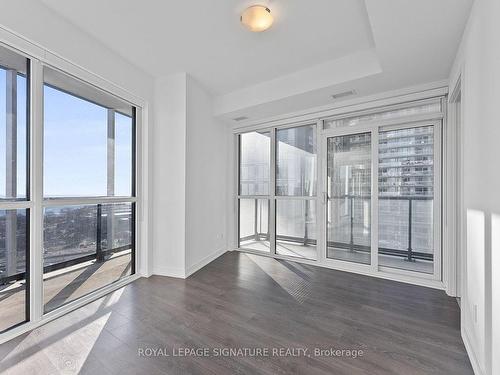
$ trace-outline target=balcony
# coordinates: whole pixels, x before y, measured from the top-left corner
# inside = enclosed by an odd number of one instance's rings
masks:
[[[50,247],[52,251],[44,250],[43,285],[43,291],[44,311],[47,312],[105,286],[117,281],[133,272],[133,248],[130,241],[126,244],[119,240],[109,241],[106,223],[110,220],[114,223],[116,219],[128,221],[130,217],[130,207],[115,207],[111,208],[98,204],[91,212],[95,213],[95,217],[85,219],[92,220],[95,237],[94,241],[83,240],[77,246],[65,247],[60,247],[54,250],[55,246]],[[26,299],[26,272],[9,272],[3,255],[0,259],[0,332],[25,321]],[[25,270],[26,257],[18,258],[16,270]],[[60,219],[66,226],[73,225],[67,217],[63,215]],[[120,232],[120,237],[131,238],[130,229],[124,237]],[[119,226],[112,223],[117,231]],[[66,228],[65,233],[70,236]]]
[[[403,269],[431,274],[433,270],[434,252],[432,241],[432,214],[433,196],[386,196],[380,195],[379,200],[379,244],[378,253],[380,266]],[[370,197],[363,197],[350,195],[329,198],[331,202],[336,199],[338,207],[342,207],[342,213],[333,218],[328,218],[328,236],[329,240],[327,244],[327,257],[335,259],[367,264],[371,262],[371,232],[370,224],[365,222],[360,210],[370,209]],[[302,222],[302,228],[287,232],[278,228],[276,239],[276,250],[278,254],[307,259],[316,259],[316,221],[303,214],[281,212],[281,215],[287,215],[306,218]],[[270,252],[270,236],[266,225],[259,226],[260,218],[259,206],[255,199],[255,222],[252,227],[257,229],[251,234],[240,237],[240,247],[265,252]],[[276,220],[279,222],[279,212]]]

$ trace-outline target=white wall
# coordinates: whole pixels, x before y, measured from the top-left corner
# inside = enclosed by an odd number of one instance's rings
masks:
[[[213,116],[212,98],[194,79],[188,76],[187,95],[188,101],[187,108],[186,197],[186,268],[188,274],[205,264],[227,250],[226,233],[226,223],[227,187],[225,182],[228,165],[226,155],[226,150],[228,146],[228,130],[226,126],[216,120]]]
[[[146,100],[153,99],[153,78],[138,68],[128,62],[98,41],[82,31],[58,15],[38,1],[26,0],[18,0],[14,1],[1,1],[0,27],[11,31],[76,64],[90,71]]]
[[[213,117],[212,98],[194,79],[183,73],[159,79],[156,83],[155,98],[155,126],[154,135],[153,192],[154,202],[153,213],[154,263],[153,270],[155,274],[178,277],[186,277],[227,250],[226,219],[227,190],[226,183],[228,132],[227,128]]]
[[[155,115],[153,147],[153,212],[152,216],[153,236],[153,273],[177,277],[185,277],[185,238],[186,230],[185,226],[186,150],[187,89],[185,73],[159,79],[155,86]]]
[[[450,89],[454,87],[457,77],[462,76],[463,129],[464,149],[464,201],[467,224],[467,249],[466,264],[467,272],[461,304],[462,310],[462,334],[477,374],[500,374],[500,242],[499,238],[500,226],[499,220],[500,210],[500,176],[498,164],[500,157],[500,122],[499,118],[500,98],[500,18],[500,2],[496,0],[476,0],[451,74]],[[477,319],[474,313],[477,308]]]

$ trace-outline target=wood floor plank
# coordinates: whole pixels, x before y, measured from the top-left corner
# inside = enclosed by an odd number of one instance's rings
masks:
[[[457,302],[442,291],[247,254],[234,252],[227,253],[185,280],[156,276],[139,280],[107,296],[35,330],[0,347],[0,371],[12,374],[38,373],[57,374],[79,373],[84,374],[323,374],[410,374],[473,374],[472,369],[460,336],[460,314]],[[222,348],[245,349],[267,348],[272,355],[217,355]],[[174,356],[174,351],[183,348],[199,349],[208,348],[210,356]],[[332,349],[362,350],[362,356],[332,357],[327,350]],[[162,350],[170,355],[145,356],[138,354],[146,349]],[[307,354],[296,356],[278,351],[289,349],[307,349]],[[315,347],[325,352],[315,353]]]

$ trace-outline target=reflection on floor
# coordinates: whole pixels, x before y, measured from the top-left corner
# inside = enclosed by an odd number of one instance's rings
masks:
[[[276,245],[276,254],[307,259],[317,259],[316,245],[305,245],[287,241],[279,240]],[[240,247],[246,249],[248,249],[265,252],[270,252],[270,245],[269,241],[259,241],[249,240],[241,242]]]
[[[456,301],[441,291],[302,264],[232,251],[222,256],[187,279],[179,279],[156,276],[141,279],[107,296],[35,330],[0,346],[0,373],[17,374],[187,374],[356,374],[469,375],[473,373],[460,335],[460,314]],[[311,354],[315,348],[363,350],[358,358],[322,355],[300,356],[281,355],[259,356],[214,356],[214,350],[222,348],[278,348],[306,348]],[[173,351],[181,348],[209,350],[206,356],[173,356]],[[140,355],[148,349],[161,350],[168,355]]]
[[[130,249],[116,254],[104,262],[90,261],[48,273],[44,275],[44,297],[45,311],[49,311],[53,309],[111,283],[130,273],[130,262],[131,258]],[[0,331],[25,320],[25,282],[23,281],[4,286],[0,291]]]

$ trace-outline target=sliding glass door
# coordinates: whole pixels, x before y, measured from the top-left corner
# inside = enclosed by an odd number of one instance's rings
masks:
[[[327,258],[366,264],[371,264],[371,184],[372,162],[372,139],[370,131],[356,134],[341,135],[327,138],[327,217],[327,250],[326,254]]]
[[[376,121],[370,126],[363,125],[365,132],[343,127],[327,130],[324,136],[326,168],[324,187],[326,191],[325,223],[326,233],[326,260],[348,269],[361,269],[354,264],[364,264],[367,272],[389,272],[435,278],[440,277],[440,206],[439,202],[440,182],[440,143],[441,125],[440,121],[413,122],[409,123],[393,121],[391,125],[379,126]]]
[[[379,132],[379,152],[378,217],[378,262],[380,266],[406,270],[429,274],[434,273],[434,263],[435,251],[434,244],[435,168],[435,127],[431,125],[398,129],[394,128],[386,130],[382,128]]]
[[[441,278],[441,133],[444,115],[443,98],[430,98],[422,100],[343,114],[312,123],[291,126],[281,125],[237,134],[238,146],[238,245],[239,249],[281,258],[311,262],[333,268],[393,278],[428,285],[437,285]]]

